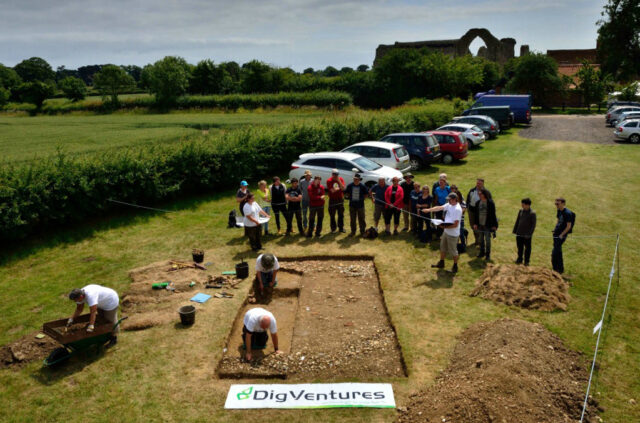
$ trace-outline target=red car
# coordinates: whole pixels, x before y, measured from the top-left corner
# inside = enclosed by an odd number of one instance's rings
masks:
[[[449,164],[456,160],[464,159],[468,154],[468,142],[462,133],[451,131],[429,131],[428,133],[432,134],[438,141],[442,155],[442,162],[445,164]]]

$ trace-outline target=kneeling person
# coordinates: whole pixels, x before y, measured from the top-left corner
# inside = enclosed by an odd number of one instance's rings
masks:
[[[87,332],[93,332],[95,327],[95,321],[98,316],[115,325],[118,319],[118,312],[119,298],[117,293],[113,289],[95,284],[90,284],[81,289],[73,289],[69,294],[68,298],[76,303],[76,309],[72,317],[68,319],[67,326],[72,325],[74,321],[82,312],[86,303],[89,307],[90,311],[89,325],[87,327]],[[114,329],[114,334],[109,342],[108,347],[115,345],[117,342],[117,334],[119,331],[119,326]]]
[[[261,295],[263,294],[265,285],[269,288],[274,288],[277,284],[277,273],[279,269],[279,264],[277,259],[273,254],[268,253],[259,255],[256,261],[256,281],[257,283],[253,290]]]
[[[242,336],[243,338],[243,345],[246,350],[245,358],[249,361],[252,359],[252,350],[261,349],[265,348],[268,341],[268,337],[267,328],[271,333],[273,340],[274,349],[277,355],[281,353],[279,349],[276,320],[272,313],[262,308],[254,308],[247,311],[242,322],[244,323]]]

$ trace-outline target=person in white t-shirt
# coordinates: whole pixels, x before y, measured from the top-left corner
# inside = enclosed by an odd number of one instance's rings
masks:
[[[261,224],[259,220],[259,216],[270,217],[260,206],[255,200],[254,194],[249,193],[246,198],[246,203],[243,207],[244,218],[243,222],[245,234],[249,240],[250,245],[253,251],[256,251],[262,249],[261,238]]]
[[[90,313],[89,323],[86,329],[87,332],[93,332],[95,327],[95,323],[98,316],[115,325],[118,318],[118,312],[119,298],[117,292],[110,288],[95,284],[91,284],[79,289],[73,289],[69,294],[68,298],[76,303],[76,309],[73,315],[67,320],[67,326],[72,325],[75,319],[80,316],[86,303],[89,307]],[[107,347],[114,346],[117,342],[117,335],[113,335]],[[115,334],[119,333],[119,326],[114,329]]]
[[[276,320],[272,313],[262,308],[254,308],[246,311],[243,321],[243,331],[242,335],[244,348],[246,349],[246,353],[245,357],[247,361],[251,361],[252,357],[252,350],[265,349],[268,339],[267,329],[272,334],[274,349],[277,355],[281,353],[279,349]]]
[[[264,295],[264,288],[267,287],[269,291],[277,285],[277,273],[280,267],[277,259],[272,253],[266,253],[258,256],[256,262],[256,275],[254,288],[254,292],[257,294]]]
[[[456,193],[450,193],[447,197],[448,203],[444,205],[422,210],[426,213],[433,212],[444,211],[444,221],[442,225],[444,232],[441,238],[440,249],[440,259],[438,263],[431,266],[435,268],[444,268],[444,262],[447,252],[453,257],[454,263],[451,272],[455,274],[458,270],[458,259],[459,257],[457,247],[458,238],[460,234],[460,222],[462,218],[462,209],[458,202],[458,197]]]

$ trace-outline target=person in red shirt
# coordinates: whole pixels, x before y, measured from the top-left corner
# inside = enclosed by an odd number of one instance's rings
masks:
[[[327,181],[327,187],[329,194],[329,204],[328,208],[330,217],[330,222],[331,232],[335,232],[338,228],[340,232],[344,233],[344,195],[343,193],[346,188],[346,186],[343,178],[339,176],[339,172],[336,168],[332,170],[332,176]],[[336,222],[336,212],[338,216],[337,223]]]
[[[392,184],[387,189],[385,193],[385,209],[384,213],[385,227],[385,233],[390,236],[390,227],[391,219],[393,216],[394,222],[394,235],[398,234],[398,230],[400,215],[404,205],[404,192],[402,187],[398,184],[399,180],[396,176],[392,180]]]
[[[316,216],[318,220],[316,230],[316,237],[320,236],[322,228],[322,224],[324,216],[325,193],[325,189],[321,182],[321,176],[315,176],[313,181],[307,189],[309,196],[309,225],[306,237],[312,237],[314,228]]]

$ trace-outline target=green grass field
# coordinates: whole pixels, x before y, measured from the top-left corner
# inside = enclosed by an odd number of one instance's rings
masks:
[[[97,152],[110,149],[161,143],[171,143],[202,136],[205,132],[212,135],[216,132],[234,129],[248,125],[275,125],[301,120],[316,119],[330,115],[345,115],[351,111],[328,112],[324,110],[290,111],[292,110],[244,113],[229,113],[177,112],[165,114],[153,114],[117,113],[106,115],[75,114],[58,116],[21,117],[0,115],[0,150],[4,151],[0,161],[7,162],[27,161],[53,154],[59,150],[68,154]]]
[[[496,263],[509,263],[515,259],[515,242],[510,233],[522,197],[529,196],[538,215],[538,227],[533,244],[532,265],[550,266],[551,232],[555,222],[554,198],[562,194],[578,217],[576,229],[564,245],[567,273],[574,275],[568,312],[545,313],[505,306],[468,295],[484,267],[471,250],[462,256],[459,274],[453,279],[439,275],[428,266],[437,260],[437,246],[424,247],[404,234],[372,241],[331,234],[311,240],[294,237],[273,237],[265,243],[267,250],[283,256],[322,254],[369,254],[375,256],[390,315],[396,327],[409,372],[409,378],[392,380],[397,404],[407,406],[410,394],[433,384],[438,372],[446,367],[458,334],[473,322],[509,317],[540,322],[563,339],[570,347],[585,353],[585,363],[592,358],[595,339],[590,330],[600,318],[616,239],[590,236],[621,233],[621,279],[613,288],[599,356],[599,368],[592,391],[604,409],[603,421],[618,422],[640,421],[640,410],[628,400],[640,398],[640,291],[637,274],[640,270],[639,237],[640,176],[637,171],[640,150],[632,145],[609,146],[583,143],[527,140],[510,133],[473,150],[465,163],[436,166],[417,173],[416,181],[431,184],[442,170],[448,173],[451,181],[467,192],[478,176],[483,176],[496,201],[500,227],[492,256]],[[295,422],[396,421],[394,410],[353,409],[241,412],[222,409],[230,381],[216,379],[215,368],[235,314],[250,286],[246,281],[233,299],[208,301],[191,330],[178,330],[171,324],[143,331],[122,333],[118,347],[102,355],[72,362],[61,372],[44,371],[37,362],[20,369],[0,370],[0,420],[7,422],[67,421],[79,419],[103,422],[169,421],[176,422],[269,420]],[[254,256],[240,230],[226,229],[228,211],[235,207],[232,191],[236,181],[231,181],[228,193],[163,205],[176,213],[167,214],[129,210],[120,215],[11,247],[2,260],[0,270],[0,343],[5,343],[38,329],[43,322],[71,315],[73,306],[64,296],[71,288],[97,282],[127,292],[128,270],[167,258],[189,258],[192,247],[204,248],[216,271],[228,270],[242,257],[253,262]]]

